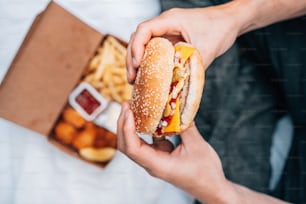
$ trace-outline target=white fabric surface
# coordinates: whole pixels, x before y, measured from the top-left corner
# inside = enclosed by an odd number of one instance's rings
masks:
[[[145,171],[122,154],[118,152],[113,161],[103,170],[67,155],[48,143],[44,137],[31,131],[22,128],[0,118],[0,204],[64,204],[68,203],[79,204],[151,204],[183,204],[192,203],[192,198],[173,186],[150,176]],[[158,0],[58,0],[59,3],[83,20],[98,30],[104,33],[111,33],[127,41],[131,33],[139,22],[158,14],[159,10]],[[48,0],[0,0],[0,82],[22,41],[35,16],[46,7]]]
[[[276,186],[281,176],[281,174],[284,168],[286,159],[288,156],[290,149],[293,137],[293,124],[290,116],[286,115],[280,119],[277,124],[273,136],[272,140],[271,153],[270,159],[271,167],[271,176],[269,186],[270,189],[274,189]]]

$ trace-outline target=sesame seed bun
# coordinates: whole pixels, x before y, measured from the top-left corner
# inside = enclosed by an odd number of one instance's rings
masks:
[[[174,59],[175,49],[171,42],[165,38],[155,37],[150,40],[147,44],[141,64],[137,72],[131,100],[131,108],[134,114],[135,120],[136,130],[141,133],[147,134],[151,134],[155,136],[163,136],[161,135],[156,135],[156,131],[164,112],[171,86],[174,67]],[[186,80],[182,91],[180,95],[180,106],[181,120],[180,131],[173,133],[162,134],[168,136],[180,133],[189,127],[195,116],[198,110],[201,99],[204,82],[204,70],[199,53],[195,50],[187,63],[189,75]],[[180,43],[179,45],[192,46],[186,43]]]

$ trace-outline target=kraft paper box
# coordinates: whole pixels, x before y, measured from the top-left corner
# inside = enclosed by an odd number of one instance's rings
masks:
[[[95,54],[98,48],[101,44],[105,36],[84,23],[59,5],[54,2],[50,2],[46,9],[42,13],[37,16],[30,29],[12,63],[0,87],[0,116],[21,126],[39,133],[47,137],[51,143],[65,152],[71,155],[82,159],[77,152],[57,141],[52,135],[52,130],[68,100],[69,95],[78,83],[90,60]],[[104,168],[105,163],[97,163],[90,162]],[[125,46],[127,45],[119,40]]]

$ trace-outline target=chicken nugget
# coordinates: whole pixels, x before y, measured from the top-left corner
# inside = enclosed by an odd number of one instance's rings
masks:
[[[109,131],[108,132],[105,128],[99,127],[96,126],[97,135],[94,143],[94,147],[96,148],[100,148],[109,146],[109,142],[108,137],[107,135]]]
[[[65,109],[63,113],[63,118],[66,122],[71,124],[72,125],[76,128],[80,128],[84,127],[84,126],[86,122],[84,118],[77,112],[73,109],[73,108],[69,107]]]
[[[104,136],[105,135],[97,134],[94,142],[93,147],[98,148],[102,148],[107,146],[107,142]]]
[[[55,135],[55,139],[56,138],[61,142],[65,144],[71,144],[71,143],[75,137],[77,132],[75,128],[71,125],[65,122],[61,122],[57,124],[54,131]]]
[[[75,138],[72,142],[73,147],[74,147],[78,150],[83,149],[81,148],[91,147],[93,146],[96,135],[96,133],[94,129],[86,129],[82,131],[81,131]]]
[[[85,129],[93,131],[96,131],[96,125],[92,122],[86,121],[85,125]]]
[[[117,136],[111,132],[110,131],[106,131],[105,137],[106,141],[106,145],[109,147],[116,148],[117,146]]]

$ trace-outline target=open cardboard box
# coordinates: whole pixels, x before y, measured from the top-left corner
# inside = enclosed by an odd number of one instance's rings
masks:
[[[53,127],[59,119],[63,109],[67,104],[68,96],[78,83],[90,60],[95,54],[98,48],[102,43],[105,36],[84,23],[70,13],[54,2],[50,2],[44,12],[37,16],[12,63],[6,76],[0,87],[0,116],[8,120],[39,133],[47,137],[51,143],[65,152],[75,157],[82,159],[77,152],[65,145],[57,141],[52,135]],[[96,163],[90,162],[104,168],[106,163]],[[121,41],[125,46],[125,43]]]

